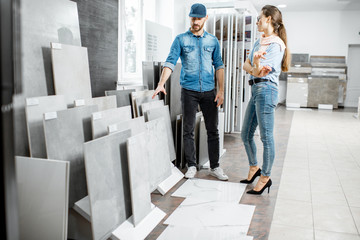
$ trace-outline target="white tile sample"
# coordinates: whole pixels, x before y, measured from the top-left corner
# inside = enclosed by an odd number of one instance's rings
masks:
[[[131,107],[129,106],[123,106],[125,107],[121,107],[98,112],[94,113],[91,118],[93,139],[94,139],[107,135],[108,131],[108,126],[117,123],[124,121],[129,120],[132,118],[131,113]]]
[[[51,112],[68,109],[63,95],[54,95],[52,96],[47,96],[31,98],[26,99],[25,109],[27,126],[28,136],[30,151],[30,156],[38,158],[47,158],[45,143],[44,129],[43,122],[43,114],[47,112]]]
[[[92,98],[89,65],[87,47],[82,47],[69,45],[56,43],[57,44],[51,43],[51,49],[52,61],[54,81],[55,93],[58,95],[64,95],[68,104],[73,104],[73,101],[77,99],[83,99]]]
[[[184,174],[177,168],[178,167],[172,166],[171,172],[171,176],[166,179],[158,185],[157,190],[163,195],[164,195],[181,180],[184,178]]]
[[[201,200],[194,198],[186,198],[180,205],[167,219],[163,224],[179,226],[204,227],[237,226],[240,232],[246,235],[256,206],[240,204],[231,202],[212,202]]]
[[[140,117],[136,118],[120,122],[120,123],[113,124],[108,126],[108,133],[110,134],[116,132],[123,131],[129,129],[131,130],[131,136],[134,136],[142,132],[145,132],[146,130],[144,117]]]
[[[154,100],[156,101],[152,101],[145,103],[141,104],[140,107],[140,111],[143,116],[144,114],[147,110],[149,110],[155,108],[161,107],[164,106],[164,101],[162,100]]]
[[[73,209],[77,212],[88,221],[91,222],[91,219],[90,214],[91,216],[90,207],[90,201],[89,196],[87,196],[82,199],[76,202],[75,203]]]
[[[56,239],[67,239],[68,200],[70,162],[45,159],[22,157],[16,157],[15,165],[16,169],[16,181],[18,194],[19,226],[20,239],[37,239],[41,240]]]
[[[170,156],[168,148],[163,147],[167,145],[166,126],[165,122],[163,118],[159,118],[145,123],[146,128],[149,134],[147,149],[139,149],[145,156],[145,154],[149,156],[149,160],[150,192],[154,191],[161,182],[168,178],[171,174],[171,167]]]
[[[148,121],[163,117],[166,124],[167,143],[170,155],[170,156],[169,160],[172,161],[176,159],[176,155],[174,141],[171,123],[170,117],[169,106],[162,106],[164,107],[155,108],[147,110],[145,114],[145,119]]]
[[[138,114],[140,114],[138,110],[139,108],[136,103],[136,98],[140,105],[139,106],[143,103],[151,101],[151,98],[155,92],[154,90],[147,90],[143,91],[131,92],[131,98],[133,111],[133,115],[134,117],[141,116]],[[156,100],[158,100],[158,96],[156,96]]]
[[[136,91],[134,89],[131,89],[127,90],[113,90],[105,91],[105,95],[108,96],[110,96],[115,95],[117,99],[117,107],[130,106],[131,106],[131,93]]]
[[[130,130],[116,133],[99,138],[84,144],[84,148],[86,175],[87,184],[90,201],[91,219],[92,231],[94,239],[106,239],[110,236],[112,231],[127,219],[131,214],[131,201],[129,185],[129,180],[127,159],[126,142],[130,135]]]
[[[117,103],[116,96],[103,96],[105,97],[100,97],[85,99],[76,99],[74,103],[75,107],[86,105],[97,105],[99,111],[105,111],[105,110],[117,108]]]
[[[192,198],[196,198],[208,201],[235,202],[239,203],[242,196],[246,188],[246,185],[238,183],[217,181],[213,180],[209,180],[201,179],[193,178],[195,179],[189,179],[176,190],[171,196],[176,197],[182,197],[186,198],[190,197]]]
[[[85,174],[84,159],[83,143],[87,141],[91,140],[91,114],[97,111],[97,106],[84,106],[82,107],[74,108],[55,112],[54,118],[47,118],[47,115],[53,115],[48,113],[44,114],[44,128],[47,154],[50,159],[64,160],[70,162],[70,178],[69,201],[69,207],[73,207],[74,203],[87,195],[86,180]]]
[[[137,149],[144,149],[147,147],[148,133],[146,132],[142,132],[135,136],[128,138],[127,143],[128,161],[130,188],[132,205],[133,221],[134,226],[138,226],[138,225],[151,211],[151,202],[149,180],[149,175],[148,166],[149,162],[148,155],[144,155]]]

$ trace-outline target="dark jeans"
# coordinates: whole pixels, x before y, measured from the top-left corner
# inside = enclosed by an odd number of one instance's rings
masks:
[[[214,102],[216,95],[216,90],[212,90],[207,92],[199,92],[183,89],[182,87],[181,96],[183,119],[183,133],[184,145],[185,157],[189,167],[196,166],[196,151],[194,138],[194,134],[196,113],[199,105],[203,114],[204,119],[207,132],[208,141],[208,152],[210,163],[210,167],[213,169],[219,166],[219,144],[218,121],[218,110],[216,106],[218,102]]]

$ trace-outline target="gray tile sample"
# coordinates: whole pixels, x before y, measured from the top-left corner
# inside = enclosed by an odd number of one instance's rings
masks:
[[[181,115],[177,115],[176,122],[176,131],[175,140],[176,158],[176,166],[179,167],[181,163],[182,149],[182,115],[180,114]]]
[[[303,63],[309,63],[309,54],[293,54],[295,53],[291,54],[291,62],[292,64]]]
[[[200,122],[199,133],[199,150],[198,148],[199,154],[199,166],[200,168],[206,163],[209,161],[208,147],[207,138],[207,133],[204,118],[202,117]]]
[[[135,117],[139,116],[138,107],[137,107],[135,99],[140,98],[151,99],[155,91],[153,90],[146,90],[144,91],[132,92],[131,95],[132,108],[133,112],[133,116]],[[146,100],[142,102],[141,101],[140,105],[145,102],[146,102]],[[158,99],[158,98],[159,97],[155,98]]]
[[[87,196],[82,199],[76,202],[74,205],[73,209],[88,221],[91,222],[90,214],[91,216],[90,209],[90,203],[89,196]]]
[[[73,104],[73,101],[77,99],[83,99],[92,98],[89,67],[88,55],[87,48],[83,47],[54,43],[51,43],[52,62],[54,79],[55,93],[58,95],[64,95],[66,98],[68,104]]]
[[[338,108],[339,81],[338,77],[316,77],[312,76],[312,77],[308,79],[308,101],[307,106],[310,107],[318,107],[318,104],[332,104],[334,108]]]
[[[219,120],[218,124],[219,138],[219,156],[221,157],[224,150],[224,123],[225,113],[223,112],[219,112],[218,114]]]
[[[171,175],[171,164],[169,160],[170,156],[168,148],[163,147],[167,145],[166,125],[164,119],[165,118],[159,118],[145,123],[146,128],[149,134],[149,138],[147,146],[147,149],[139,149],[139,151],[144,151],[143,154],[149,155],[149,164],[150,190],[151,192],[155,190],[159,184]]]
[[[166,125],[167,143],[170,155],[170,159],[168,160],[172,161],[176,159],[176,155],[174,141],[171,124],[169,109],[169,106],[162,106],[164,107],[154,108],[149,110],[145,113],[145,117],[147,121],[150,121],[159,118],[163,117]]]
[[[105,110],[117,108],[117,103],[116,96],[103,96],[105,97],[100,97],[85,99],[76,99],[74,103],[75,107],[77,107],[85,105],[97,105],[99,111],[105,111]]]
[[[67,239],[68,200],[70,164],[65,161],[61,161],[45,159],[22,157],[16,157],[15,168],[16,166],[16,179],[18,194],[19,208],[19,227],[20,239],[37,239],[41,240],[56,239]]]
[[[135,227],[140,223],[142,219],[148,215],[151,211],[151,202],[149,180],[149,156],[138,150],[140,149],[146,149],[148,144],[149,136],[149,132],[144,132],[135,136],[128,138],[127,142],[128,160],[130,187],[131,196],[132,204],[133,222]]]
[[[160,100],[159,99],[158,96],[155,96],[153,100],[152,98],[152,94],[150,95],[151,94],[144,96],[136,97],[134,101],[135,102],[137,117],[142,116],[143,116],[143,114],[141,106],[142,104],[151,102]]]
[[[174,70],[171,75],[170,78],[171,78],[169,84],[170,84],[169,88],[170,88],[169,96],[170,100],[169,107],[170,105],[170,114],[172,126],[173,134],[175,133],[175,126],[176,116],[182,113],[181,96],[180,76],[181,72],[182,65],[181,63],[177,63]]]
[[[87,184],[90,201],[91,219],[93,239],[107,239],[111,236],[111,232],[127,219],[131,214],[131,201],[129,181],[126,144],[127,139],[130,137],[130,129],[93,140],[84,144],[84,148],[86,175]]]
[[[30,98],[26,98],[26,104],[25,108],[27,125],[28,136],[30,149],[30,156],[40,158],[47,158],[45,143],[44,129],[43,122],[43,114],[47,112],[51,112],[68,109],[63,95],[54,95],[53,96],[49,96]]]
[[[145,125],[145,121],[144,117],[138,117],[140,118],[135,118],[130,120],[122,121],[118,123],[114,124],[108,126],[108,133],[111,134],[115,132],[120,132],[129,129],[131,130],[131,136],[134,136],[142,132],[145,132],[146,130]]]
[[[108,96],[110,96],[115,95],[117,99],[117,107],[130,106],[131,106],[131,93],[136,91],[134,89],[131,89],[127,90],[115,90],[105,91],[105,95]]]
[[[131,107],[129,106],[124,106],[126,107],[121,107],[113,109],[109,109],[104,111],[93,113],[91,118],[93,138],[94,139],[107,135],[108,131],[108,126],[113,124],[132,119],[131,114]]]
[[[47,154],[50,159],[64,160],[70,162],[70,178],[69,201],[69,207],[73,207],[74,203],[87,195],[86,180],[85,174],[84,159],[83,143],[87,141],[91,140],[91,114],[97,111],[97,106],[84,106],[82,107],[74,108],[56,112],[44,114],[44,128]]]
[[[161,107],[164,106],[164,101],[162,100],[155,100],[157,101],[153,101],[141,104],[140,106],[140,110],[143,115],[147,110],[149,110],[155,108]]]
[[[154,85],[154,62],[152,61],[143,61],[142,64],[142,70],[143,84],[148,87],[149,90],[153,90],[157,87],[155,86]]]

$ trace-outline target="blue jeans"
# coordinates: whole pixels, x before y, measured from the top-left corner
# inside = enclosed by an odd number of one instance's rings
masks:
[[[270,176],[275,156],[275,150],[273,133],[274,125],[274,115],[278,100],[278,89],[275,83],[269,82],[260,82],[251,86],[251,93],[252,95],[247,107],[242,128],[241,135],[249,161],[249,166],[257,166],[256,147],[254,140],[254,133],[258,125],[259,125],[261,140],[263,144],[264,151],[263,152],[263,164],[261,174],[264,176]]]

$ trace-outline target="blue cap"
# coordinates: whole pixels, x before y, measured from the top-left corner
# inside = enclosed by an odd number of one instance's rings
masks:
[[[191,6],[191,9],[189,15],[191,17],[202,18],[206,16],[207,15],[206,11],[206,7],[202,4],[196,3]]]

